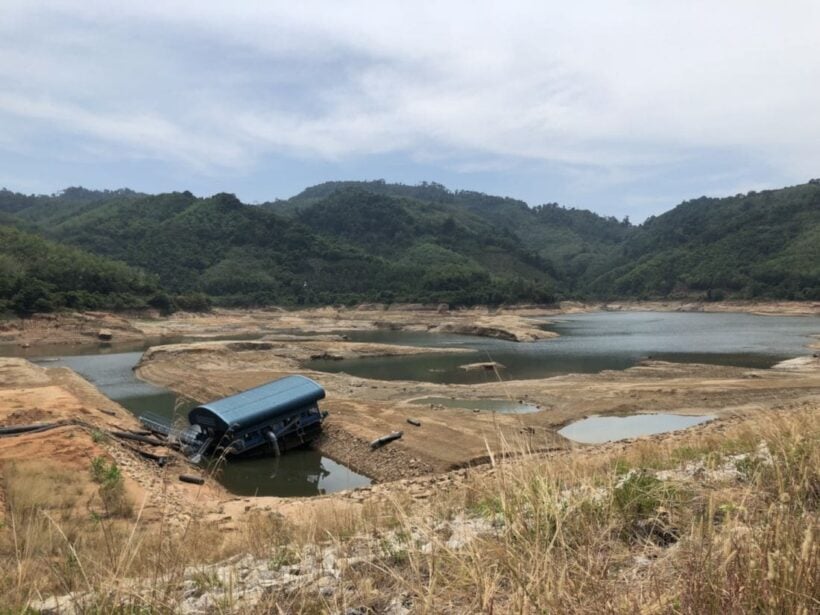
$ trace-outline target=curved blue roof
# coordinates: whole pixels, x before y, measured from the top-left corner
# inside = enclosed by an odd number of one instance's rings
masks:
[[[198,406],[189,412],[189,422],[217,428],[226,431],[235,424],[235,430],[242,430],[311,404],[325,397],[325,390],[314,381],[304,376],[292,375],[248,390],[234,395]]]

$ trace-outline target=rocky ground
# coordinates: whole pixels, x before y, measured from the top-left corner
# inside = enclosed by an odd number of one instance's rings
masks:
[[[254,515],[276,516],[298,525],[308,519],[357,517],[373,507],[401,499],[420,512],[441,494],[461,491],[495,473],[495,465],[483,463],[509,452],[560,458],[568,454],[605,455],[649,442],[697,437],[720,438],[726,427],[770,411],[815,404],[820,397],[820,358],[808,355],[765,370],[646,361],[629,370],[473,385],[439,385],[421,382],[377,381],[307,370],[304,364],[314,358],[347,359],[426,352],[430,349],[349,342],[338,331],[388,328],[486,335],[525,342],[550,336],[528,317],[559,313],[538,308],[509,311],[424,309],[390,310],[378,305],[355,310],[330,308],[300,312],[266,311],[217,311],[208,315],[176,315],[167,319],[127,319],[104,314],[70,315],[3,325],[0,341],[38,345],[98,342],[101,329],[115,343],[165,339],[231,337],[241,340],[190,342],[158,346],[145,353],[137,375],[200,402],[225,395],[295,372],[316,378],[329,392],[322,407],[330,412],[319,446],[323,453],[377,480],[371,487],[312,498],[234,497],[209,478],[204,486],[182,484],[176,477],[193,469],[172,452],[150,447],[151,452],[169,457],[163,468],[141,455],[147,448],[106,436],[111,431],[140,429],[133,416],[68,369],[40,367],[19,358],[0,358],[0,429],[31,424],[53,425],[46,431],[0,436],[0,473],[25,460],[38,459],[73,473],[85,516],[97,490],[88,469],[93,458],[114,460],[123,473],[128,496],[139,512],[140,523],[155,523],[183,529],[195,521],[223,533],[241,533]],[[363,541],[362,553],[334,551],[334,546],[309,546],[295,559],[312,563],[310,569],[280,562],[272,571],[270,560],[246,556],[205,569],[200,566],[183,573],[185,608],[190,613],[218,610],[230,584],[232,599],[251,603],[276,591],[292,591],[305,587],[334,597],[339,591],[338,580],[345,569],[384,558],[385,534]],[[678,434],[601,446],[574,445],[555,433],[562,425],[590,414],[660,412],[715,415],[719,420]],[[411,403],[422,397],[512,400],[538,406],[541,412],[520,415],[470,411]],[[475,518],[449,518],[440,533],[463,538],[459,549],[492,528],[477,525]],[[744,307],[758,313],[819,314],[818,304],[765,305]],[[730,310],[726,305],[643,304],[653,309]],[[369,441],[396,430],[404,431],[404,438],[374,452]],[[38,604],[45,609],[81,604],[81,594]],[[407,612],[400,595],[390,609],[396,613]],[[563,305],[564,312],[587,310],[587,305]],[[635,305],[609,305],[605,309],[626,309]],[[6,492],[0,487],[0,503],[5,503]]]
[[[525,445],[537,451],[569,446],[555,431],[566,423],[592,414],[645,413],[707,414],[725,417],[770,407],[775,403],[820,395],[820,360],[810,357],[772,369],[756,369],[649,361],[627,370],[517,381],[498,381],[475,385],[441,385],[423,382],[366,380],[341,373],[310,372],[302,363],[315,354],[350,357],[420,351],[424,349],[335,341],[215,342],[157,347],[145,353],[137,375],[199,401],[234,393],[290,373],[301,373],[316,379],[329,393],[322,406],[330,412],[326,435],[318,444],[325,454],[380,481],[444,471],[487,458],[488,452]],[[542,411],[528,414],[475,413],[456,408],[413,404],[413,400],[426,397],[449,397],[461,399],[509,399],[539,406]],[[367,443],[392,431],[404,431],[403,439],[390,445],[391,454],[370,452]],[[421,428],[407,423],[408,417],[421,422]]]

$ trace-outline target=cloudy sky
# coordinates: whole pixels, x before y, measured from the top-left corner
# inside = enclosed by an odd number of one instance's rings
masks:
[[[24,192],[50,193],[70,185],[103,188],[129,187],[150,192],[188,189],[199,195],[228,190],[248,202],[288,197],[309,185],[332,179],[383,179],[403,182],[438,181],[450,187],[514,196],[533,204],[555,201],[637,221],[699,195],[722,195],[801,182],[820,175],[820,7],[817,1],[544,1],[278,2],[145,0],[141,2],[0,0],[0,186]]]

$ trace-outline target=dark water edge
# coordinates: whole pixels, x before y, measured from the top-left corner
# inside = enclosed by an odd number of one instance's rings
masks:
[[[518,402],[514,400],[492,399],[464,399],[440,397],[426,397],[412,400],[410,403],[414,405],[441,406],[448,408],[456,408],[464,410],[498,412],[504,414],[526,414],[540,411],[539,407],[531,404]]]
[[[267,457],[245,460],[235,459],[217,464],[203,462],[203,470],[220,482],[232,494],[247,496],[253,495],[286,497],[313,496],[369,485],[371,480],[324,456],[318,451],[310,449],[299,449],[287,453],[279,458]],[[142,355],[144,345],[125,346],[130,352],[122,352],[124,346],[110,347],[83,347],[84,354],[68,355],[28,356],[31,360],[46,367],[68,367],[88,380],[107,396],[138,416],[146,412],[161,416],[171,422],[186,425],[188,412],[196,403],[163,388],[137,379],[133,370]]]
[[[307,363],[308,368],[335,373],[342,372],[359,377],[386,380],[426,381],[443,384],[472,384],[495,381],[498,377],[491,371],[464,371],[460,366],[471,362],[494,361],[504,365],[499,374],[505,380],[542,378],[572,373],[595,373],[606,370],[624,370],[646,359],[766,369],[780,361],[809,353],[808,345],[820,330],[820,318],[764,316],[745,314],[626,312],[604,312],[564,316],[541,325],[561,337],[530,343],[518,343],[487,338],[387,330],[345,332],[352,341],[448,348],[468,348],[473,354],[428,354],[335,361],[319,359]]]

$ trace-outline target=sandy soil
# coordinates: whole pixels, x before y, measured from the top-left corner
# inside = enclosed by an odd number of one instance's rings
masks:
[[[444,306],[366,304],[356,307],[330,307],[289,311],[279,308],[253,309],[216,309],[206,314],[179,313],[163,318],[154,312],[126,315],[96,312],[34,315],[31,319],[9,319],[0,321],[0,348],[5,345],[23,346],[78,345],[99,343],[101,331],[110,343],[144,342],[159,343],[164,339],[261,337],[270,334],[279,336],[308,332],[324,334],[345,330],[367,330],[388,329],[477,335],[522,342],[551,338],[556,334],[541,329],[542,322],[535,322],[530,318],[596,311],[677,311],[740,312],[770,315],[820,316],[820,302],[743,302],[737,301],[705,302],[658,301],[652,302],[583,303],[567,301],[553,308],[538,306],[514,306],[502,308],[476,308],[451,310]]]
[[[481,309],[457,311],[421,309],[389,310],[380,305],[351,309],[328,308],[296,312],[221,310],[205,315],[178,314],[170,318],[127,319],[100,313],[31,319],[24,328],[7,321],[0,330],[0,342],[31,343],[38,347],[56,343],[96,343],[100,327],[113,331],[113,343],[167,338],[266,337],[261,341],[211,341],[155,347],[146,352],[138,371],[139,376],[199,401],[220,397],[297,371],[317,379],[329,392],[323,408],[331,412],[319,447],[327,455],[386,484],[355,492],[310,499],[232,498],[210,480],[204,488],[179,483],[175,476],[190,469],[182,460],[162,470],[116,441],[95,439],[94,430],[138,427],[133,416],[68,369],[39,367],[20,359],[0,359],[0,425],[76,421],[49,432],[0,439],[0,466],[18,459],[53,458],[77,469],[78,480],[90,480],[87,469],[92,457],[105,453],[122,466],[133,501],[147,501],[146,518],[165,516],[180,521],[199,512],[227,526],[248,510],[273,510],[288,515],[329,501],[352,505],[376,494],[413,485],[421,494],[460,475],[456,469],[486,458],[489,452],[504,452],[508,443],[557,454],[573,445],[556,434],[557,427],[592,413],[667,412],[716,415],[730,422],[758,410],[820,399],[820,359],[810,358],[769,370],[648,362],[625,371],[476,385],[437,385],[432,383],[366,380],[347,375],[310,372],[301,365],[315,357],[339,359],[424,352],[430,349],[348,342],[337,333],[345,329],[372,330],[383,328],[485,335],[524,342],[551,336],[530,318],[603,309],[707,310],[797,315],[820,314],[820,304],[624,304],[599,306],[565,303],[557,311],[535,307],[496,311]],[[466,411],[411,403],[414,399],[429,397],[508,399],[539,405],[542,412],[518,415]],[[372,439],[396,430],[404,431],[404,438],[374,452],[367,445]],[[407,417],[421,421],[421,428],[407,423]],[[310,332],[310,339],[294,334]]]
[[[85,313],[39,314],[27,319],[18,319],[0,320],[0,345],[13,345],[25,347],[55,345],[77,345],[95,343],[102,341],[124,342],[144,340],[146,336],[144,332],[134,326],[127,317],[104,312],[87,312]]]
[[[5,470],[6,464],[30,460],[42,460],[60,467],[75,470],[77,487],[90,494],[97,492],[90,471],[91,460],[99,456],[114,460],[123,471],[126,490],[133,505],[138,509],[144,505],[143,518],[147,523],[164,517],[173,523],[183,524],[192,512],[192,506],[198,502],[206,502],[225,495],[217,485],[199,487],[178,482],[176,475],[192,471],[180,458],[162,468],[142,458],[135,450],[139,446],[121,442],[104,435],[109,430],[139,429],[139,424],[129,412],[103,395],[89,383],[67,368],[43,368],[22,359],[0,357],[0,423],[1,427],[38,424],[63,423],[58,428],[47,431],[0,437],[0,474]],[[171,451],[155,448],[154,453],[173,455]]]
[[[520,444],[523,437],[535,449],[552,449],[569,446],[554,430],[569,422],[591,414],[655,412],[731,416],[785,402],[820,396],[820,359],[810,357],[799,363],[766,370],[647,361],[629,370],[470,385],[439,385],[420,382],[367,380],[340,373],[313,372],[300,366],[305,357],[320,351],[346,357],[418,351],[422,349],[332,341],[311,341],[309,351],[305,343],[287,342],[269,344],[218,342],[167,346],[148,350],[136,373],[141,377],[203,402],[295,372],[311,376],[325,387],[329,395],[322,406],[330,411],[327,433],[319,445],[326,454],[378,480],[392,480],[455,468],[503,450],[502,440]],[[412,404],[413,399],[428,397],[508,399],[539,405],[541,412],[518,415],[468,411],[452,408]],[[366,445],[371,439],[402,429],[406,437],[389,446],[390,455],[372,453]],[[407,424],[407,417],[421,421],[421,428]]]

